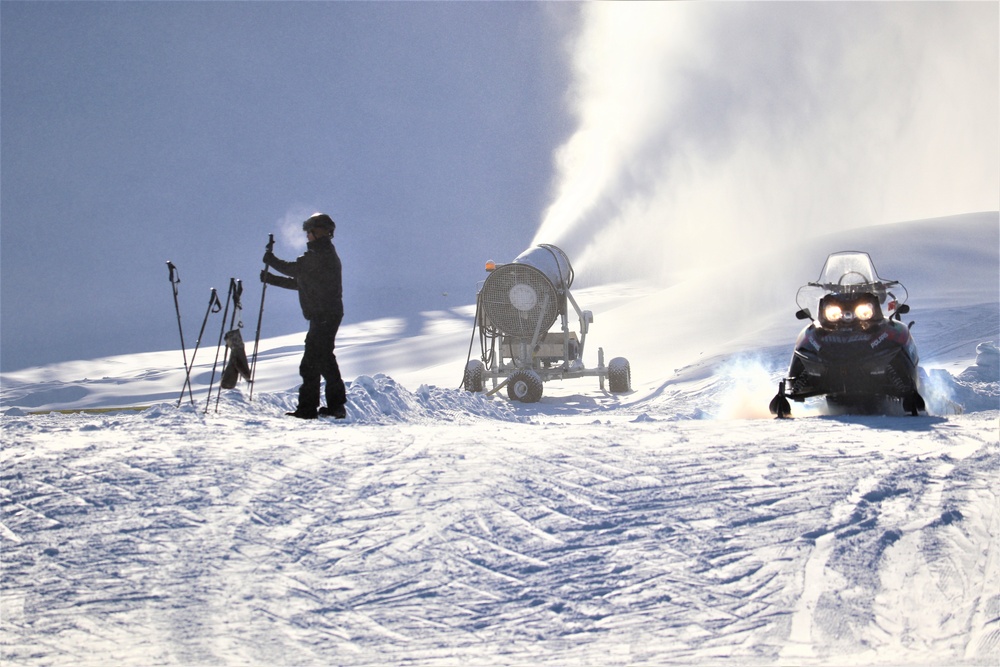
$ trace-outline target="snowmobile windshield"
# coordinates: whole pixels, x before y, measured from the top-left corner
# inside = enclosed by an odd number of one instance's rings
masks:
[[[800,308],[816,313],[821,299],[826,295],[839,295],[859,297],[866,294],[873,295],[887,317],[895,313],[896,308],[907,300],[906,289],[897,281],[884,279],[879,276],[868,253],[857,251],[845,251],[829,255],[816,282],[811,282],[801,288],[796,297],[796,301]],[[902,298],[898,298],[891,290],[897,288],[902,291]]]
[[[836,253],[829,255],[824,265],[817,284],[832,293],[848,293],[869,292],[880,287],[884,289],[886,282],[879,278],[869,255],[864,252],[849,251]]]

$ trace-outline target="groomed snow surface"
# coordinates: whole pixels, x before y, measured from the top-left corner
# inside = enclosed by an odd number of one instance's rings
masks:
[[[542,402],[527,405],[458,389],[469,347],[473,307],[344,327],[337,354],[349,383],[348,420],[303,422],[283,416],[295,404],[302,335],[263,340],[252,402],[245,384],[206,402],[215,347],[200,349],[193,372],[195,405],[177,402],[184,377],[180,350],[61,364],[2,375],[0,662],[6,665],[815,665],[997,665],[1000,661],[1000,376],[995,362],[1000,333],[1000,220],[996,212],[852,230],[680,277],[668,287],[631,284],[573,290],[578,303],[595,313],[584,361],[596,367],[597,347],[631,361],[634,391],[617,396],[600,390],[596,377],[547,383]],[[919,417],[826,415],[822,399],[793,405],[794,420],[772,421],[766,411],[802,323],[793,318],[796,287],[817,276],[826,253],[849,249],[869,251],[881,275],[907,284],[930,413]],[[78,410],[147,405],[137,410]]]

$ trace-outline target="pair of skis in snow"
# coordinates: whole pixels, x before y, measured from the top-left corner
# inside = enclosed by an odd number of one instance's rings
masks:
[[[215,401],[217,413],[222,389],[233,389],[241,377],[250,384],[250,400],[252,400],[256,364],[267,283],[263,285],[252,359],[248,361],[241,331],[243,326],[241,300],[243,288],[241,279],[231,278],[224,309],[215,287],[211,288],[209,302],[190,361],[187,357],[179,306],[178,285],[180,281],[178,269],[171,261],[167,262],[178,324],[185,371],[185,381],[178,400],[178,408],[187,392],[191,405],[195,405],[191,380],[191,372],[210,315],[223,311],[222,321],[205,411],[207,413],[212,402],[212,395],[220,352],[224,341],[223,368]],[[271,233],[267,246],[268,251],[272,251],[274,239]],[[228,332],[226,325],[227,317],[229,321]],[[230,304],[233,308],[230,316]]]

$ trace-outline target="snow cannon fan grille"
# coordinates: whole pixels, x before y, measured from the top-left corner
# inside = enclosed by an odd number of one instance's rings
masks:
[[[559,315],[559,296],[555,287],[542,271],[524,263],[511,263],[496,268],[485,281],[480,295],[483,310],[490,323],[506,335],[519,338],[531,338],[537,332],[546,333]]]

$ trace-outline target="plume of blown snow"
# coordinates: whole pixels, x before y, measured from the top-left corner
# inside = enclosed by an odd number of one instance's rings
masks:
[[[780,368],[768,363],[764,358],[754,354],[741,354],[733,357],[720,365],[714,373],[720,380],[717,386],[721,387],[714,399],[713,417],[717,419],[772,419],[773,415],[769,411],[770,402],[777,392],[778,382],[783,376],[784,368]],[[826,405],[821,402],[805,402],[792,404],[793,416],[803,417],[827,414]]]
[[[579,126],[557,153],[553,200],[544,215],[534,241],[559,244],[573,259],[579,275],[591,283],[636,277],[673,279],[675,271],[719,263],[761,242],[773,246],[844,228],[996,208],[1000,167],[998,125],[997,3],[592,3],[582,9],[582,25],[571,48],[574,83],[570,101]]]
[[[767,367],[761,359],[754,355],[739,355],[721,364],[714,374],[721,379],[719,385],[722,389],[715,397],[714,416],[719,419],[770,419],[769,403],[776,393],[778,378],[781,374]]]

